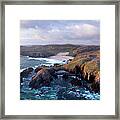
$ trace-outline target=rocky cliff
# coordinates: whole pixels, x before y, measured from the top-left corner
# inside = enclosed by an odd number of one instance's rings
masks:
[[[100,79],[100,52],[99,50],[95,51],[83,52],[82,54],[82,52],[78,50],[79,51],[76,51],[77,54],[73,60],[67,64],[64,65],[65,69],[69,71],[75,72],[75,66],[79,66],[79,70],[82,76],[85,80],[87,80],[91,81],[91,80],[95,81],[99,81]]]

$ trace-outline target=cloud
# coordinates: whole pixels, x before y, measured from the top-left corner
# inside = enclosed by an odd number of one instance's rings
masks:
[[[49,33],[59,32],[61,31],[57,28],[53,29],[52,29],[47,32]]]
[[[43,40],[47,39],[47,36],[44,36],[42,32],[44,32],[42,30],[38,29],[39,28],[35,26],[35,28],[21,29],[20,36],[21,39],[26,40],[24,39],[28,39],[31,40],[29,39],[34,40]]]
[[[99,38],[99,28],[96,27],[96,26],[88,24],[82,24],[78,25],[66,26],[66,29],[71,33],[73,34],[70,34],[74,36],[74,38],[82,39],[86,39],[84,40],[89,39],[94,39]]]
[[[80,43],[84,44],[99,44],[100,34],[99,22],[94,24],[93,25],[94,21],[91,22],[91,25],[89,20],[89,23],[86,23],[86,21],[82,21],[82,23],[79,19],[79,21],[51,21],[37,21],[36,25],[34,19],[33,22],[35,24],[33,24],[29,22],[25,22],[23,21],[24,24],[22,25],[20,33],[21,44],[27,43],[23,41],[26,41],[31,40],[31,44],[33,39],[33,41],[34,45],[36,41],[37,45],[39,42],[41,45],[43,41],[43,44],[56,43],[56,44],[61,43],[80,44]]]

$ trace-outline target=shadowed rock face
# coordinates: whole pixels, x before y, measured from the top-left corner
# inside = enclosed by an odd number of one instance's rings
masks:
[[[69,82],[73,85],[71,86],[81,86],[82,84],[80,80],[79,79],[75,79]]]
[[[28,77],[28,75],[35,69],[31,68],[30,68],[23,70],[20,74],[21,77],[26,77],[24,78]]]
[[[100,92],[100,82],[98,81],[96,82],[94,82],[91,86],[92,91],[94,91],[96,93]]]
[[[29,75],[30,74],[31,74],[34,69],[30,67],[31,68],[28,68],[24,70],[20,73],[20,82],[22,83],[23,82],[23,78],[27,78]]]
[[[42,69],[38,71],[36,75],[32,77],[32,79],[29,84],[29,87],[37,89],[38,88],[42,86],[49,86],[51,81],[53,80],[53,78],[49,71],[46,69],[42,68]]]
[[[47,70],[51,76],[54,76],[55,75],[55,71],[56,71],[54,68],[51,68],[47,69]]]

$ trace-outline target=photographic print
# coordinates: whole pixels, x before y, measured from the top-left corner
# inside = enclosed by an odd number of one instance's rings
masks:
[[[20,23],[20,100],[100,100],[100,20],[21,20]]]

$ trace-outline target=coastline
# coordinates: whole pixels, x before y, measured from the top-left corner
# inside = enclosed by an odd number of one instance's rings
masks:
[[[88,48],[84,48],[83,47],[82,51],[81,48],[72,51],[74,51],[73,53],[75,54],[72,54],[66,50],[66,52],[61,50],[61,52],[56,53],[56,50],[53,55],[49,56],[36,56],[36,54],[33,56],[29,56],[28,54],[25,56],[21,57],[21,68],[26,68],[22,70],[24,71],[20,71],[20,83],[21,81],[20,88],[20,99],[23,100],[29,99],[30,100],[100,100],[100,86],[99,67],[97,61],[98,59],[99,61],[99,51],[93,49],[88,52]],[[72,56],[76,55],[76,52],[78,56],[72,57]]]
[[[58,53],[58,54],[54,56],[50,56],[49,59],[53,59],[62,61],[66,61],[67,62],[69,60],[75,58],[71,56],[69,56],[69,52],[62,52]]]
[[[49,67],[50,66],[54,66],[54,64],[58,64],[63,65],[68,63],[70,59],[71,60],[75,57],[69,56],[68,57],[69,52],[61,52],[57,54],[58,55],[47,57],[49,58],[44,58],[40,57],[38,58],[26,56],[19,56],[22,58],[22,57],[26,57],[26,61],[32,61],[30,62],[34,61],[36,63],[37,61],[37,65],[34,66],[34,68],[39,67],[37,66],[42,66],[43,65]],[[22,64],[22,60],[21,61],[21,66]],[[25,69],[24,67],[23,71]]]

